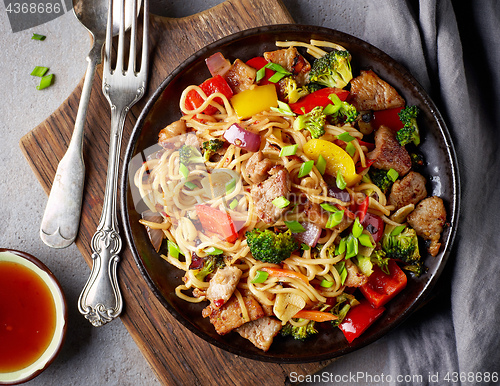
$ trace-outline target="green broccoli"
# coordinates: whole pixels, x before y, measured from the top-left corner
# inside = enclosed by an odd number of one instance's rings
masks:
[[[299,340],[303,340],[308,338],[313,335],[319,333],[315,328],[316,321],[310,321],[303,326],[299,327],[294,326],[289,322],[282,327],[281,332],[281,336],[291,336],[295,339]]]
[[[204,159],[199,150],[194,146],[186,145],[184,145],[180,148],[179,153],[180,161],[183,165],[187,166],[191,164],[197,164],[204,163]]]
[[[418,106],[408,106],[406,107],[398,113],[400,119],[404,126],[396,134],[396,138],[402,146],[412,142],[417,146],[418,146],[420,142],[420,138],[419,129],[417,123],[417,116],[419,112]]]
[[[290,257],[292,252],[296,250],[299,246],[292,235],[290,230],[280,233],[276,233],[268,229],[262,231],[258,229],[254,229],[245,233],[246,239],[251,253],[254,258],[263,262],[278,264]]]
[[[294,103],[304,96],[309,94],[308,88],[304,87],[298,87],[296,80],[292,77],[285,77],[282,82],[283,88],[284,96],[288,103]]]
[[[337,327],[342,322],[350,308],[355,306],[359,304],[359,301],[352,295],[347,293],[343,293],[336,297],[336,303],[330,312],[338,317],[338,319],[331,321],[333,327]]]
[[[333,104],[327,106],[323,111],[324,114],[332,117],[332,121],[336,124],[342,122],[346,123],[353,122],[357,119],[358,113],[355,107],[347,102],[342,100],[335,94],[331,94],[328,98],[332,100]]]
[[[352,72],[350,62],[351,55],[348,51],[334,50],[317,59],[313,62],[311,70],[309,74],[309,81],[312,83],[316,83],[328,87],[344,88],[352,78]]]
[[[207,141],[203,142],[202,146],[204,150],[204,161],[207,162],[209,161],[210,157],[224,146],[224,141],[219,139],[212,139]]]
[[[371,255],[370,257],[370,261],[374,264],[375,264],[385,273],[389,275],[390,274],[388,266],[389,259],[390,258],[386,257],[386,253],[381,249],[377,250],[374,250]]]
[[[392,169],[388,170],[390,171],[379,169],[373,167],[369,169],[368,175],[371,181],[385,194],[390,189],[397,178],[397,172]]]
[[[203,266],[195,276],[199,281],[204,281],[205,277],[213,272],[217,268],[223,268],[225,265],[224,259],[222,254],[217,255],[211,255],[207,256],[204,260]]]
[[[310,93],[312,93],[326,87],[317,83],[309,83],[304,86],[304,88]]]
[[[317,106],[309,112],[305,114],[297,116],[293,124],[293,129],[298,130],[306,129],[310,131],[312,138],[316,139],[320,137],[325,134],[324,126],[326,122],[326,116],[323,112],[323,108],[321,106]]]
[[[418,276],[422,273],[424,269],[422,266],[421,256],[419,252],[418,239],[416,232],[413,228],[406,226],[403,230],[396,228],[391,232],[385,233],[381,242],[382,248],[386,254],[387,257],[400,260],[408,265],[404,268],[413,272]]]

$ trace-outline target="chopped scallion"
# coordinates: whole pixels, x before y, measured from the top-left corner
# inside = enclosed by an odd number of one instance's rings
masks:
[[[352,235],[356,238],[360,237],[364,229],[360,222],[358,217],[357,216],[352,226]]]
[[[342,211],[337,211],[333,213],[331,213],[329,217],[325,226],[326,228],[330,229],[338,225],[342,222],[344,214],[344,213],[343,209]]]
[[[329,281],[325,279],[323,279],[320,284],[321,287],[328,288],[332,287],[334,284],[334,282]]]
[[[337,135],[337,137],[338,139],[343,141],[347,143],[348,142],[350,142],[355,139],[354,137],[347,132],[344,132],[344,133]]]
[[[223,254],[224,251],[218,248],[211,246],[212,247],[205,248],[204,251],[207,255],[218,255]]]
[[[298,233],[305,232],[305,228],[297,221],[293,220],[295,221],[285,221],[285,225],[294,233]]]
[[[290,203],[290,201],[286,198],[284,196],[280,196],[280,197],[275,198],[272,202],[273,205],[279,208],[283,208],[287,207]]]
[[[179,258],[179,254],[182,254],[178,245],[175,243],[169,240],[167,242],[168,250],[168,254],[174,258],[178,259]]]
[[[400,234],[406,227],[405,225],[400,225],[402,226],[398,226],[394,228],[391,232],[391,236],[396,236]]]
[[[371,241],[371,238],[369,234],[363,233],[358,237],[359,243],[363,246],[370,248],[373,248],[374,246]]]
[[[185,178],[187,178],[189,174],[189,170],[184,164],[180,163],[179,168],[179,173]]]
[[[335,212],[339,211],[339,209],[333,205],[325,202],[319,205],[325,210],[329,212]]]
[[[304,243],[302,243],[301,246],[302,249],[305,250],[309,250],[310,248],[310,246]]]
[[[346,242],[346,254],[345,258],[348,259],[358,255],[358,239],[354,237],[348,237],[347,241]]]
[[[391,168],[387,173],[388,177],[394,182],[398,179],[399,175],[397,171]]]
[[[231,210],[233,210],[238,206],[239,202],[236,198],[230,203],[230,205],[229,206]]]
[[[254,279],[250,282],[255,283],[262,283],[266,281],[269,275],[267,272],[263,271],[257,270]]]
[[[236,179],[232,178],[225,186],[226,194],[229,194],[235,189],[236,185]]]
[[[41,41],[45,40],[46,36],[44,35],[33,33],[32,37],[30,38],[33,40],[37,40]]]
[[[51,85],[53,80],[54,74],[50,74],[42,77],[39,84],[36,88],[37,90],[41,90],[46,88],[50,86]]]
[[[308,175],[311,171],[314,165],[314,160],[311,160],[304,162],[301,166],[299,170],[298,178],[302,178]]]
[[[257,71],[256,76],[256,83],[257,83],[265,77],[265,73],[266,67],[263,67]]]
[[[273,71],[287,75],[291,75],[291,73],[289,72],[280,65],[272,62],[270,62],[264,67],[270,69]]]
[[[286,76],[286,74],[280,72],[276,72],[268,79],[269,81],[270,82],[275,83],[279,82],[282,78]]]
[[[339,243],[337,247],[336,248],[335,253],[336,255],[340,255],[344,253],[346,249],[346,240],[343,238],[342,238]]]
[[[290,106],[286,103],[278,100],[278,107],[271,107],[270,109],[281,114],[289,116],[295,116],[296,114],[291,110]]]
[[[326,167],[326,161],[322,155],[320,154],[316,163],[316,167],[320,173],[321,174],[323,175],[325,173]]]
[[[48,67],[39,66],[35,66],[35,67],[31,73],[30,75],[32,76],[43,77],[48,70]]]
[[[340,171],[341,170],[337,170],[336,180],[336,184],[338,188],[342,190],[346,188],[347,185]]]
[[[323,110],[323,114],[327,115],[331,115],[335,114],[339,110],[341,106],[339,105],[337,106],[332,104],[328,104]]]
[[[352,142],[348,142],[346,146],[345,151],[352,157],[354,156],[356,152],[356,148],[353,144]]]
[[[341,280],[341,284],[344,284],[345,281],[347,276],[347,271],[345,267],[345,261],[343,260],[336,264],[335,263],[335,267],[337,271],[339,274]]]
[[[285,146],[281,149],[281,150],[279,154],[280,157],[287,156],[292,156],[296,154],[298,148],[298,144],[293,145]]]
[[[185,183],[184,186],[189,189],[192,190],[196,189],[198,186],[192,182],[190,181],[189,181]]]

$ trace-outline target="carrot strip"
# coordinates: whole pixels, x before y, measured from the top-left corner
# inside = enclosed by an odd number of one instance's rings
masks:
[[[264,267],[260,270],[267,272],[270,276],[275,277],[285,277],[297,279],[302,281],[306,284],[309,284],[309,281],[307,277],[301,273],[290,270],[278,268]]]
[[[338,317],[328,312],[319,311],[315,310],[301,310],[292,318],[298,318],[310,320],[318,322],[322,322],[334,320],[338,319]]]

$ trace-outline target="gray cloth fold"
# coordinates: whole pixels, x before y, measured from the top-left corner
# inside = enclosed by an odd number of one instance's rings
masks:
[[[407,67],[436,103],[446,122],[457,152],[462,190],[458,232],[450,258],[435,290],[438,295],[395,330],[371,345],[340,358],[319,373],[312,384],[407,384],[453,385],[500,384],[500,352],[499,346],[500,297],[498,293],[500,266],[500,241],[498,229],[500,194],[500,156],[498,149],[500,126],[500,70],[500,2],[495,0],[456,1],[446,0],[391,0],[323,1],[283,0],[296,22],[323,26],[349,33],[376,46]],[[311,378],[296,378],[291,380],[311,380]]]

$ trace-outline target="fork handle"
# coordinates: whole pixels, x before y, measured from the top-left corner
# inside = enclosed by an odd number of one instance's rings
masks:
[[[111,132],[107,176],[103,207],[99,224],[96,232],[91,239],[92,259],[93,263],[90,276],[80,295],[78,302],[79,311],[95,326],[101,326],[111,321],[121,313],[123,302],[117,279],[117,268],[120,258],[119,253],[122,246],[122,241],[118,231],[118,225],[116,211],[118,172],[122,134],[125,117],[128,111],[128,107],[117,109],[115,105],[111,107]]]
[[[100,60],[100,50],[94,47],[87,58],[88,63],[73,132],[68,149],[58,165],[40,227],[40,237],[45,244],[54,248],[63,248],[72,244],[77,235],[79,226],[85,174],[85,168],[83,158],[83,136],[87,110],[89,102],[96,67]]]

